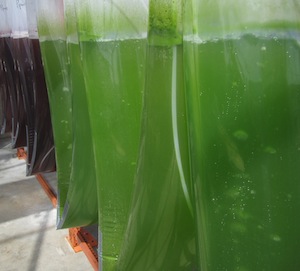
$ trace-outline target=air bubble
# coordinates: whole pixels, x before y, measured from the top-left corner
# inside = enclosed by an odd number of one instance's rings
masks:
[[[281,241],[281,237],[280,236],[276,234],[272,234],[271,237],[272,240],[276,242],[280,242]]]

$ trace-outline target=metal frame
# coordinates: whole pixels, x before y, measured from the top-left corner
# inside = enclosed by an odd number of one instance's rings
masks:
[[[40,174],[36,174],[35,176],[38,181],[45,192],[49,198],[54,208],[55,207],[57,206],[57,196],[55,192],[44,177]]]
[[[94,270],[97,271],[98,269],[98,255],[94,248],[97,248],[98,244],[97,240],[87,231],[83,228],[78,227],[80,228],[70,228],[69,231],[69,235],[67,239],[75,252],[77,253],[78,252],[83,251],[91,264]]]

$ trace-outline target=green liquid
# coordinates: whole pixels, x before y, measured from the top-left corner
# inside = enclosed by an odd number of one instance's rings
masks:
[[[123,240],[125,228],[128,220],[130,203],[132,197],[133,181],[136,168],[136,162],[138,154],[138,144],[139,140],[142,96],[144,78],[145,46],[145,40],[139,39],[129,39],[125,40],[90,42],[82,41],[82,55],[88,102],[95,156],[99,205],[99,224],[102,234],[100,260],[103,270],[114,270]]]
[[[58,216],[61,217],[65,203],[69,185],[72,156],[72,113],[71,94],[69,86],[68,77],[66,42],[61,40],[47,40],[40,42],[43,62],[45,71],[45,75],[48,91],[50,110],[53,130],[56,158],[57,175],[58,181],[58,197],[59,203]]]
[[[187,62],[187,98],[188,102],[192,168],[193,178],[195,185],[199,237],[198,241],[202,270],[239,270],[243,271],[262,270],[300,270],[300,261],[298,256],[300,248],[299,234],[300,224],[299,210],[300,176],[300,50],[299,41],[292,37],[281,37],[246,34],[235,38],[197,43],[185,42]]]
[[[120,259],[118,270],[138,271],[163,270],[197,270],[195,244],[195,229],[191,193],[191,181],[189,173],[189,162],[187,140],[187,132],[183,83],[182,46],[149,46],[147,58],[147,69],[144,100],[142,130],[141,134],[139,160],[137,170],[135,192],[132,205],[131,217],[126,234],[126,238]]]
[[[69,188],[63,215],[60,225],[58,227],[68,228],[72,227],[85,226],[91,224],[96,223],[98,218],[98,208],[96,182],[95,166],[92,139],[85,86],[80,55],[79,45],[74,43],[68,43],[68,53],[70,61],[69,72],[68,71],[69,77],[70,87],[72,94],[72,117],[73,141],[72,146],[73,150],[72,157],[72,164]]]

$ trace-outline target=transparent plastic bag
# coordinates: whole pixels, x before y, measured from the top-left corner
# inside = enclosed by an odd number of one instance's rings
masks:
[[[58,183],[58,203],[57,222],[58,224],[62,216],[69,187],[71,170],[72,158],[72,105],[71,94],[68,77],[68,60],[66,40],[66,33],[64,17],[64,8],[62,0],[55,0],[51,1],[43,0],[36,1],[37,13],[37,20],[38,32],[43,62],[48,94],[53,132],[56,158],[56,168]]]
[[[181,6],[181,1],[154,1],[150,0],[150,4],[145,86],[142,123],[138,163],[135,181],[135,187],[129,224],[126,233],[126,237],[119,261],[118,270],[198,270],[196,252],[196,231],[194,217],[191,181],[189,171],[188,145],[183,73],[183,60]]]
[[[148,9],[146,1],[111,1],[96,0],[92,1],[76,1],[76,9],[79,28],[80,47],[82,51],[83,69],[84,73],[95,156],[97,180],[97,186],[99,205],[99,226],[101,231],[100,235],[99,260],[102,270],[115,270],[129,216],[130,203],[132,198],[133,183],[138,154],[143,88],[145,72],[145,66],[146,32],[148,16]]]
[[[8,55],[6,52],[7,48],[6,41],[10,35],[10,30],[8,21],[7,10],[7,5],[6,0],[1,0],[0,3],[0,134],[11,133],[11,128],[12,116],[10,99],[8,82],[7,81],[7,60]]]
[[[195,189],[199,255],[202,270],[299,270],[300,262],[297,252],[300,247],[298,236],[300,220],[297,214],[299,209],[300,173],[298,166],[300,162],[299,144],[300,128],[300,91],[300,46],[300,6],[298,1],[221,1],[193,0],[186,1],[185,32],[184,39],[187,91],[188,117],[192,174]]]
[[[16,115],[16,106],[14,106],[14,101],[15,94],[13,80],[13,60],[11,51],[9,46],[11,42],[11,27],[9,17],[10,17],[9,8],[8,2],[5,0],[1,0],[0,5],[1,3],[0,9],[1,17],[0,21],[1,33],[1,78],[1,102],[3,110],[3,114],[1,124],[1,134],[8,132],[12,135],[13,131],[16,131],[15,126],[13,130],[13,127],[15,123],[14,118]]]
[[[72,146],[72,162],[69,187],[62,217],[58,224],[58,228],[62,228],[84,226],[90,225],[98,222],[98,204],[96,184],[95,162],[93,148],[87,102],[81,59],[78,36],[77,29],[77,23],[75,13],[75,6],[73,0],[65,0],[64,5],[67,40],[67,46],[69,62],[69,66],[68,73],[70,89],[72,94]]]
[[[36,9],[35,0],[26,0],[26,8],[28,28],[28,39],[26,43],[27,47],[27,56],[30,56],[30,62],[27,62],[28,57],[23,59],[24,63],[29,66],[25,77],[26,81],[27,90],[24,94],[25,96],[27,116],[28,117],[27,126],[27,175],[31,175],[46,172],[50,172],[55,170],[55,154],[53,136],[52,127],[49,104],[47,89],[45,79],[43,64],[42,64],[40,48],[37,32]]]
[[[25,141],[22,146],[17,143],[15,147],[26,147],[26,150],[29,155],[26,157],[27,173],[32,155],[32,151],[34,144],[34,112],[33,108],[35,103],[34,98],[33,83],[32,54],[28,35],[27,16],[25,3],[16,0],[11,2],[12,13],[11,17],[12,33],[12,40],[14,61],[15,75],[18,79],[18,84],[16,85],[17,95],[18,119],[19,128],[25,126],[25,134],[18,133],[17,142],[20,136],[25,137]]]
[[[12,148],[26,147],[27,143],[26,136],[27,114],[24,99],[23,90],[26,85],[24,82],[24,64],[23,60],[26,56],[26,39],[28,36],[25,6],[20,1],[7,1],[7,8],[9,23],[11,31],[11,37],[5,40],[8,48],[7,53],[7,61],[9,72],[7,74],[10,86],[10,96],[12,112]]]
[[[4,134],[6,129],[6,125],[7,115],[6,111],[7,104],[7,100],[9,103],[9,99],[7,97],[7,89],[5,77],[4,63],[3,62],[5,54],[4,40],[1,36],[0,39],[0,134]],[[1,28],[1,24],[0,26]]]

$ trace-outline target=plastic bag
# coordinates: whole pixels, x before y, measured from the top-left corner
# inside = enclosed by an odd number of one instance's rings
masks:
[[[72,137],[72,163],[69,187],[63,213],[61,218],[58,224],[58,228],[74,227],[90,225],[98,222],[98,204],[96,183],[95,163],[92,140],[89,115],[81,60],[75,13],[75,6],[73,0],[64,0],[65,19],[67,38],[67,47],[69,62],[69,67],[68,72],[70,88],[72,95],[72,128],[73,132]]]
[[[11,133],[11,127],[12,117],[10,100],[9,91],[7,83],[7,60],[6,60],[8,56],[6,52],[6,40],[10,35],[10,30],[7,15],[7,5],[5,0],[1,0],[0,3],[0,134]]]
[[[24,42],[28,34],[27,29],[27,24],[25,11],[25,7],[20,1],[7,1],[7,7],[8,17],[11,30],[11,37],[5,40],[8,48],[7,53],[7,62],[9,71],[7,74],[9,82],[10,88],[9,88],[12,112],[12,147],[14,148],[25,147],[27,143],[26,138],[26,134],[27,116],[24,101],[23,90],[25,86],[22,82],[24,78],[23,56],[20,52],[26,50]]]
[[[72,107],[71,94],[68,77],[68,61],[66,41],[66,34],[64,16],[64,8],[62,0],[55,0],[51,1],[43,0],[36,1],[37,7],[37,18],[38,32],[45,74],[49,100],[54,140],[56,160],[56,167],[58,183],[58,201],[57,224],[62,217],[68,191],[70,179],[72,158]]]
[[[181,12],[181,1],[150,1],[150,6],[146,74],[142,126],[137,171],[135,181],[135,188],[131,212],[125,241],[119,261],[118,270],[198,270],[196,252],[196,230],[194,218],[193,201],[191,182],[189,171],[188,145],[185,100],[184,93],[183,70],[182,25]]]
[[[40,48],[37,31],[35,0],[26,0],[26,8],[28,27],[28,39],[26,43],[27,47],[25,58],[23,59],[25,67],[28,66],[25,76],[26,87],[25,98],[25,102],[28,120],[27,123],[27,175],[31,175],[39,173],[54,171],[55,169],[55,154],[53,136],[49,104],[43,65],[42,64]]]
[[[128,221],[130,204],[132,197],[133,183],[138,154],[143,88],[145,73],[145,67],[146,31],[148,15],[147,2],[139,1],[95,1],[76,1],[79,30],[80,45],[82,52],[83,68],[84,72],[95,155],[99,206],[99,215],[100,239],[99,256],[100,268],[104,270],[115,270],[117,261],[124,238],[125,229]]]
[[[2,0],[0,9],[1,15],[0,23],[1,27],[1,52],[2,50],[1,59],[1,71],[2,75],[1,88],[1,102],[3,109],[3,113],[1,124],[1,132],[2,134],[6,132],[10,133],[12,135],[14,121],[14,117],[16,114],[16,108],[13,103],[14,92],[13,75],[13,60],[11,52],[9,46],[11,38],[11,26],[9,20],[9,8],[8,4],[6,0]]]
[[[297,252],[300,247],[299,236],[300,218],[296,215],[299,209],[300,173],[299,169],[300,157],[299,148],[300,124],[300,91],[300,44],[300,7],[298,1],[220,1],[194,0],[186,2],[186,16],[184,41],[189,125],[190,148],[192,167],[192,174],[196,196],[196,201],[199,256],[202,270],[299,270],[300,262]]]
[[[4,48],[4,39],[1,35],[0,40],[0,134],[4,134],[6,129],[6,120],[7,118],[6,113],[6,109],[7,101],[9,101],[7,98],[7,89],[6,85],[5,76],[4,64],[3,62],[5,53]]]

